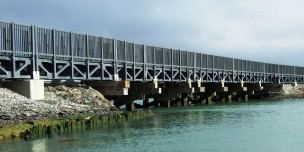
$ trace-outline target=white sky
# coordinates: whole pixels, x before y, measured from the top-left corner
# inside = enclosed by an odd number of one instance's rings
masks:
[[[231,57],[275,63],[304,66],[304,61],[302,58],[304,55],[304,0],[1,0],[0,5],[0,21],[10,22],[11,21],[22,24],[32,24],[44,27],[53,28],[98,36],[104,36],[138,43],[205,53]]]

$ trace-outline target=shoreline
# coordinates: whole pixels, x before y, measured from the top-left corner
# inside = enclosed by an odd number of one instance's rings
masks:
[[[138,119],[143,117],[152,116],[153,114],[149,108],[148,110],[135,111],[129,112],[119,112],[115,114],[111,115],[106,115],[86,114],[74,116],[70,116],[70,118],[66,119],[61,118],[57,119],[44,119],[38,120],[34,122],[29,122],[25,121],[18,124],[11,124],[0,128],[0,140],[7,140],[16,138],[23,139],[28,140],[26,139],[31,139],[43,137],[50,135],[63,133],[77,129],[91,128],[114,124],[133,120],[134,119]]]
[[[45,100],[34,101],[5,88],[0,88],[0,139],[19,138],[27,139],[28,138],[35,137],[37,132],[44,132],[45,135],[61,132],[67,129],[66,124],[72,124],[69,126],[74,126],[79,127],[78,123],[87,125],[80,125],[83,127],[92,124],[84,122],[93,122],[99,125],[109,122],[120,122],[143,116],[152,115],[153,113],[149,110],[129,112],[121,112],[99,92],[87,86],[68,87],[63,85],[54,87],[48,86],[44,87],[45,95]],[[46,128],[56,128],[52,131]]]
[[[98,91],[86,86],[71,87],[61,86],[53,87],[47,86],[45,89],[45,100],[39,101],[33,101],[5,88],[0,88],[0,134],[0,140],[15,138],[26,139],[40,137],[57,133],[61,133],[71,129],[87,127],[97,127],[103,125],[107,125],[111,123],[116,123],[153,115],[151,109],[139,111],[125,112],[120,111]],[[297,86],[289,85],[283,85],[282,92],[272,92],[266,99],[287,99],[304,98],[304,85],[295,85]]]

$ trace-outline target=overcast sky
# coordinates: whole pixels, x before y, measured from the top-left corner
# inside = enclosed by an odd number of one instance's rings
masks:
[[[224,56],[275,63],[304,66],[304,19],[304,0],[1,0],[0,5],[0,21],[11,22],[30,25],[32,24],[44,27],[53,28],[80,33],[87,33],[91,35],[109,37],[138,43],[199,52]]]

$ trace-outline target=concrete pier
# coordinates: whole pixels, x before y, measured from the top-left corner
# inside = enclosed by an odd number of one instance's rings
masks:
[[[126,103],[126,109],[129,111],[134,111],[135,106],[134,105],[134,101],[129,101],[131,102]]]
[[[28,98],[35,100],[43,100],[44,98],[44,80],[36,80],[33,79],[29,80],[14,80],[4,81],[2,82],[2,86],[12,90]]]
[[[107,95],[113,96],[114,95],[127,95],[129,94],[130,82],[128,81],[85,81],[84,84],[90,86],[95,89],[102,93],[102,94],[106,96]]]

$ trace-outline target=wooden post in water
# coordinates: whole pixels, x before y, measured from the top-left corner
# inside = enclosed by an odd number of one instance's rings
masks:
[[[232,103],[232,95],[228,95],[227,98],[228,102],[231,103]]]
[[[247,94],[243,96],[245,102],[248,102],[248,94]]]
[[[214,96],[210,96],[208,97],[207,98],[207,104],[210,105],[212,104],[212,97]]]
[[[134,109],[134,101],[131,101],[127,103],[126,106],[127,111],[133,111]]]
[[[189,98],[188,96],[184,96],[182,102],[182,106],[187,107],[188,107],[189,103],[188,97]]]
[[[149,98],[145,98],[143,101],[143,106],[144,108],[148,108],[149,106]]]
[[[176,98],[177,102],[176,103],[177,107],[181,107],[182,106],[182,102],[180,101],[184,100],[182,98],[178,98],[177,100]]]

